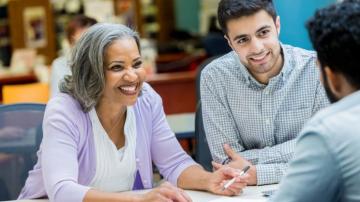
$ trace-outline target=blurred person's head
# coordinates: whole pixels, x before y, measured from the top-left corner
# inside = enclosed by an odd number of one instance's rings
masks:
[[[78,15],[74,17],[73,17],[68,24],[65,31],[66,31],[66,36],[68,40],[70,45],[73,46],[75,43],[88,28],[93,25],[97,23],[97,21],[93,18],[82,15]]]
[[[89,28],[78,41],[73,49],[70,61],[72,76],[66,76],[60,87],[60,91],[71,95],[78,100],[85,111],[88,111],[102,101],[106,100],[106,103],[120,104],[124,106],[133,105],[141,91],[143,81],[145,80],[145,71],[142,65],[142,61],[140,53],[140,46],[139,37],[137,33],[126,26],[119,24],[100,23]]]
[[[131,8],[133,4],[133,0],[115,0],[115,12],[117,15],[121,15],[129,11]]]
[[[313,46],[317,53],[319,64],[321,71],[321,78],[327,94],[331,102],[335,102],[353,92],[360,89],[360,69],[358,64],[358,60],[360,49],[360,0],[344,0],[343,2],[334,4],[322,9],[316,11],[315,15],[307,22],[307,27]]]
[[[283,60],[281,53],[281,48],[279,40],[280,26],[280,19],[277,15],[271,0],[221,0],[218,7],[218,19],[222,30],[230,46],[238,55],[241,63],[245,66],[253,77],[261,83],[267,83],[270,78],[276,75],[282,70]]]

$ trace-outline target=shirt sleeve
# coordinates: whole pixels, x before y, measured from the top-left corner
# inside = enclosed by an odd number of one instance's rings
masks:
[[[224,143],[228,143],[233,147],[237,144],[239,135],[234,120],[231,116],[231,112],[226,105],[223,104],[220,98],[223,95],[219,95],[219,93],[213,90],[213,82],[211,79],[211,75],[207,73],[204,77],[204,72],[202,72],[200,84],[201,101],[203,121],[206,137],[213,160],[220,163],[227,158],[224,152],[223,147]],[[241,151],[245,149],[239,144],[237,151]]]
[[[341,181],[339,174],[338,164],[333,154],[328,145],[322,136],[313,132],[309,132],[301,136],[298,141],[293,159],[290,164],[286,175],[282,180],[278,190],[275,195],[271,200],[275,202],[293,202],[312,201],[323,202],[334,201],[335,196],[338,191],[338,186]]]
[[[269,184],[278,183],[283,176],[288,166],[288,163],[291,159],[293,155],[296,142],[296,139],[293,139],[286,142],[272,146],[273,147],[267,147],[260,149],[256,149],[248,150],[238,153],[246,159],[249,159],[249,161],[253,162],[257,160],[256,164],[257,174],[257,185],[262,185]]]
[[[171,183],[176,186],[178,178],[183,171],[190,166],[196,164],[188,154],[183,150],[167,122],[165,114],[163,108],[162,101],[159,95],[154,92],[152,111],[153,116],[152,118],[153,132],[151,146],[151,151],[152,159],[159,170],[162,176]]]
[[[222,102],[221,97],[226,97],[220,93],[223,93],[214,91],[215,87],[210,86],[216,81],[212,81],[211,75],[207,74],[201,78],[201,98],[204,127],[210,150],[214,161],[220,163],[227,158],[226,154],[224,153],[223,146],[226,143],[230,145],[237,153],[252,163],[257,165],[257,171],[258,185],[278,183],[287,167],[287,162],[291,159],[295,145],[295,139],[271,147],[267,147],[260,149],[253,149],[247,150],[239,139],[240,135],[238,131],[230,109]]]
[[[315,98],[312,113],[313,111],[313,115],[314,114],[321,109],[328,106],[330,103],[328,99],[324,88],[320,81],[319,81],[317,86]]]
[[[65,201],[72,202],[81,202],[86,194],[86,192],[91,188],[78,184],[78,178],[79,166],[77,157],[78,145],[78,137],[80,136],[75,134],[79,132],[76,125],[69,117],[75,114],[68,114],[60,102],[50,102],[44,118],[43,127],[43,131],[44,135],[41,147],[41,161],[43,172],[43,178],[46,191],[50,200],[50,201],[61,202]]]

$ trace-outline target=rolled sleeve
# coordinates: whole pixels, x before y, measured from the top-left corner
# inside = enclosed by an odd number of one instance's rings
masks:
[[[288,164],[286,163],[283,163],[279,164],[259,164],[254,167],[256,167],[257,177],[257,185],[262,185],[279,183],[280,180],[288,166]]]

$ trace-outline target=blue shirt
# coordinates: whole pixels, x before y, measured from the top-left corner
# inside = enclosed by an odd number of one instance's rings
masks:
[[[306,125],[299,136],[296,147],[294,158],[290,164],[287,173],[282,181],[278,190],[272,201],[277,202],[298,202],[302,201],[331,202],[351,202],[360,201],[360,102],[360,90],[346,97],[315,115]]]
[[[316,65],[316,56],[315,52],[282,44],[284,62],[281,72],[270,80],[267,85],[261,84],[251,76],[246,67],[240,63],[239,57],[235,52],[231,52],[207,65],[201,75],[201,97],[204,126],[209,146],[213,159],[217,162],[221,162],[227,157],[223,149],[223,144],[227,143],[244,158],[256,165],[258,185],[274,183],[279,182],[293,153],[295,145],[295,139],[306,121],[317,111],[329,103],[319,79],[319,71]]]

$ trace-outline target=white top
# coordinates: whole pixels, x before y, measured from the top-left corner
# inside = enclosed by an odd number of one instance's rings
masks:
[[[132,107],[128,107],[126,117],[124,129],[125,137],[125,146],[118,150],[102,126],[94,107],[89,113],[92,124],[92,126],[94,137],[94,142],[96,154],[96,172],[89,186],[102,191],[111,192],[127,191],[132,189],[134,183],[136,172],[135,150],[136,144],[136,124],[135,115]]]
[[[63,80],[65,75],[71,75],[71,71],[69,66],[68,63],[68,59],[66,56],[62,56],[57,58],[53,61],[51,69],[50,87],[51,93],[50,91],[50,96],[53,97],[58,93],[59,93],[59,85],[62,80]]]

